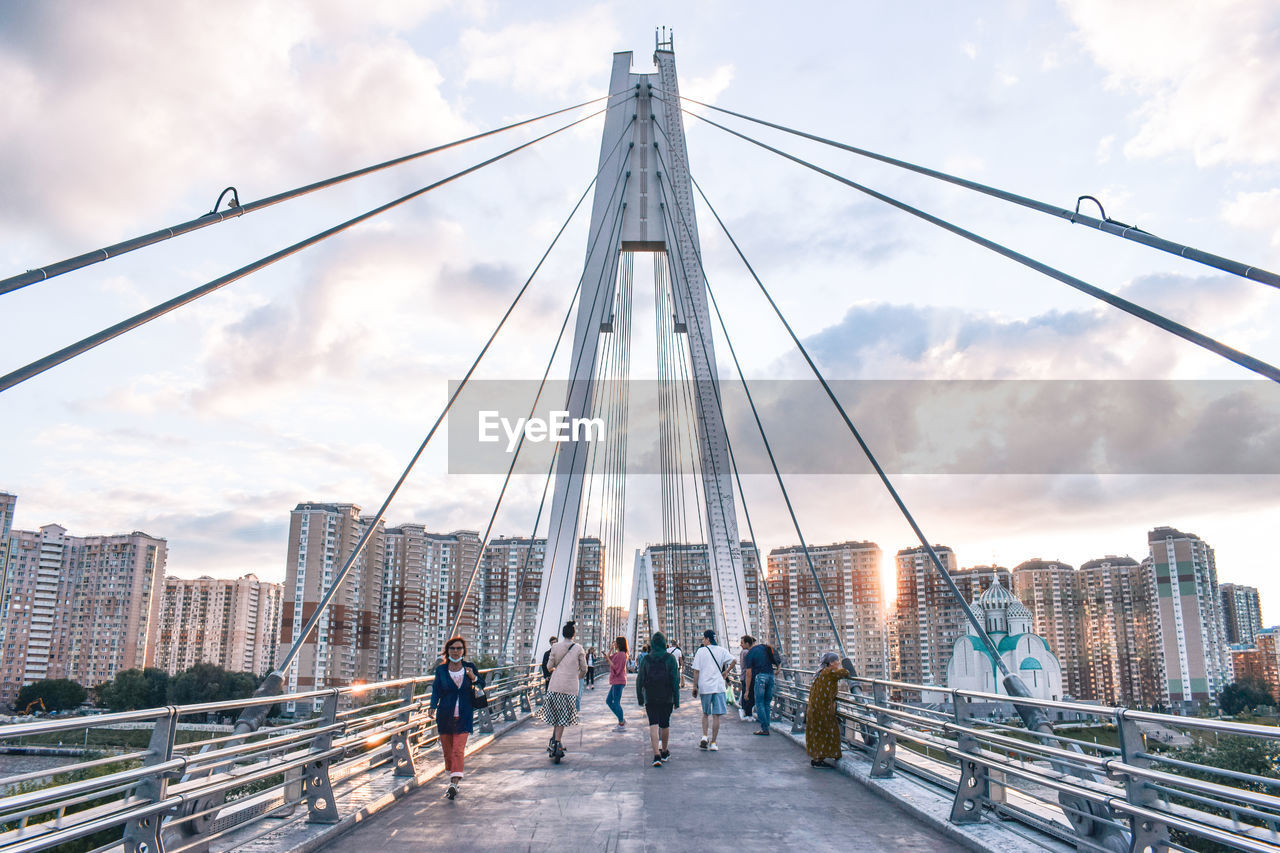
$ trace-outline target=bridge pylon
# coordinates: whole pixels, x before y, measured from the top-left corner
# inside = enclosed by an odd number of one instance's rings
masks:
[[[565,410],[570,418],[589,418],[601,336],[612,333],[613,306],[620,255],[627,252],[658,253],[655,263],[666,263],[676,333],[686,337],[699,454],[698,469],[704,506],[715,628],[723,641],[732,642],[750,630],[750,618],[735,504],[726,430],[719,402],[719,385],[698,234],[672,41],[661,42],[654,54],[655,73],[632,73],[632,52],[614,53],[609,93],[615,97],[606,113],[578,311]],[[548,640],[572,614],[578,535],[589,452],[586,439],[562,444],[555,466],[555,483],[535,634],[534,659],[540,659]]]

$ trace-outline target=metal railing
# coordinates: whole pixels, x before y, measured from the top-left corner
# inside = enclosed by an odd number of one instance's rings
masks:
[[[78,744],[82,730],[102,732],[122,723],[145,723],[149,729],[146,748],[115,747],[102,754],[87,751],[74,764],[0,777],[0,853],[24,853],[69,845],[66,849],[160,853],[207,850],[211,843],[264,818],[290,816],[303,804],[310,823],[336,823],[342,813],[333,786],[366,775],[417,779],[426,753],[439,739],[429,712],[432,676],[277,695],[269,701],[299,708],[292,719],[281,718],[249,735],[190,730],[182,724],[214,715],[233,715],[264,702],[257,698],[20,723],[0,727],[0,745],[59,737]],[[515,721],[541,701],[543,678],[537,666],[505,666],[481,671],[487,682],[488,706],[476,712],[476,732],[492,733],[498,720]]]
[[[1221,751],[1250,755],[1261,767],[1280,768],[1280,727],[1148,712],[1084,703],[1046,700],[857,677],[842,684],[836,703],[844,742],[870,759],[872,780],[906,773],[946,789],[953,796],[952,823],[1013,819],[1087,850],[1119,851],[1206,850],[1225,849],[1280,853],[1280,779],[1205,763]],[[804,733],[812,671],[783,668],[776,677],[772,710],[776,719],[790,721],[792,733]],[[1015,712],[1015,704],[1033,706],[1058,719],[1052,734],[1026,730]],[[1071,736],[1074,728],[1088,731],[1092,739]]]

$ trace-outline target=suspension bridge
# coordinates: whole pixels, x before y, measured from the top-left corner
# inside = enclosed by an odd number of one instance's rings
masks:
[[[930,539],[692,170],[685,125],[728,134],[1010,260],[1276,383],[1277,367],[1107,290],[753,136],[760,126],[915,173],[1163,252],[1269,287],[1280,286],[1276,273],[1172,241],[1106,217],[1057,206],[681,95],[671,38],[656,44],[653,72],[636,73],[631,52],[614,54],[608,92],[598,98],[261,199],[243,202],[230,187],[207,215],[1,280],[2,295],[343,183],[487,138],[554,121],[562,123],[505,151],[271,253],[0,377],[2,393],[301,251],[603,115],[599,160],[582,194],[485,341],[316,606],[254,698],[0,727],[0,741],[128,723],[150,726],[149,747],[0,781],[0,853],[57,849],[160,851],[397,848],[666,850],[760,849],[782,843],[812,848],[1130,850],[1205,849],[1280,850],[1280,797],[1273,779],[1186,762],[1146,745],[1152,727],[1272,742],[1280,731],[1267,727],[1036,698],[1003,658],[949,575]],[[841,657],[854,669],[829,607],[780,463],[759,412],[703,257],[695,197],[719,229],[944,582],[999,670],[1004,693],[992,694],[854,676],[838,697],[842,736],[850,752],[833,776],[814,775],[790,739],[803,739],[810,671],[791,665],[781,672],[774,733],[765,746],[728,723],[724,750],[711,756],[696,749],[695,714],[686,708],[675,724],[675,759],[661,770],[645,769],[641,727],[611,740],[590,694],[583,699],[585,720],[564,766],[547,765],[532,717],[543,697],[536,666],[548,637],[575,614],[573,594],[579,536],[596,526],[608,561],[607,595],[631,597],[626,632],[633,641],[661,628],[686,636],[709,626],[735,646],[740,635],[780,636],[724,410],[716,335],[726,348]],[[512,604],[489,706],[480,715],[474,778],[461,800],[443,803],[428,782],[440,774],[436,735],[427,707],[428,673],[388,682],[288,692],[288,675],[412,471],[449,416],[557,244],[590,197],[584,265],[528,411],[505,413],[531,420],[546,404],[560,406],[569,423],[601,421],[601,434],[574,433],[554,445],[530,538],[547,531],[531,660],[517,655],[510,641],[518,602]],[[636,257],[651,255],[654,279],[659,425],[663,560],[646,551],[623,561]],[[183,744],[174,737],[184,717],[238,714],[234,730]],[[1077,741],[1062,721],[1113,723],[1118,746]],[[488,543],[528,434],[516,440],[481,542]],[[570,355],[565,398],[545,401],[557,355],[566,341]],[[1010,703],[1019,723],[979,718],[972,706],[986,702]],[[282,721],[271,714],[278,702],[314,703],[314,716]],[[448,633],[456,634],[480,566],[476,558]],[[700,548],[697,568],[679,568],[686,547]],[[693,598],[710,604],[693,616]]]

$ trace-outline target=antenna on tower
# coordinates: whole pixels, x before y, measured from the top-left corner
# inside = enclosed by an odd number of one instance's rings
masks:
[[[666,50],[674,53],[674,31],[665,27],[655,28],[655,50],[659,51]],[[659,35],[659,28],[661,33]]]

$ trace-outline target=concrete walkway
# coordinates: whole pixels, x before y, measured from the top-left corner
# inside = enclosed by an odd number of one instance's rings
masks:
[[[367,853],[435,849],[454,851],[733,851],[948,851],[965,849],[834,770],[813,770],[804,751],[776,732],[770,738],[751,736],[757,725],[739,720],[733,707],[724,719],[717,754],[699,750],[700,709],[686,689],[672,723],[671,758],[662,768],[654,768],[642,708],[637,707],[632,683],[622,697],[629,730],[613,734],[614,717],[605,705],[606,683],[583,695],[580,725],[567,731],[564,740],[568,753],[561,765],[552,765],[545,752],[550,729],[537,721],[526,723],[468,760],[466,780],[456,801],[443,799],[444,777],[379,813],[324,848],[342,853]],[[431,752],[424,760],[440,761],[439,752]]]

